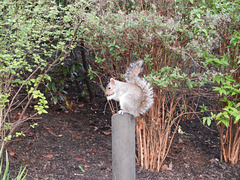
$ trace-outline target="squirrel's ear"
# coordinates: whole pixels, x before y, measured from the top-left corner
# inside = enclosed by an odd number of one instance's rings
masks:
[[[111,78],[110,81],[110,83],[115,84],[115,79]]]

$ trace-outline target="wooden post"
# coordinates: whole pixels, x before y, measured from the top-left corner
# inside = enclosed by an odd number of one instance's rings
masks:
[[[113,180],[134,180],[136,179],[136,175],[135,150],[135,121],[134,117],[129,114],[125,113],[126,114],[116,114],[112,116],[112,166]]]

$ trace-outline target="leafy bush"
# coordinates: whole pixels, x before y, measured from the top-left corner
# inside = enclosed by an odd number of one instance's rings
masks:
[[[25,134],[21,132],[16,132],[18,127],[24,122],[42,113],[47,113],[48,102],[43,92],[43,86],[52,81],[51,77],[47,74],[56,65],[62,63],[65,58],[68,57],[73,48],[77,45],[79,36],[78,31],[83,20],[83,16],[85,12],[85,2],[81,1],[77,2],[73,5],[68,5],[64,7],[55,3],[55,1],[47,1],[49,0],[37,1],[33,0],[29,1],[12,1],[4,0],[0,2],[0,39],[1,43],[0,48],[0,132],[0,141],[2,145],[6,145],[12,138]],[[33,110],[30,114],[28,109],[31,104]],[[5,171],[8,175],[8,163]],[[24,168],[19,173],[23,175]]]
[[[227,48],[232,53],[225,53],[222,57],[218,58],[212,55],[207,54],[205,57],[207,63],[214,65],[218,72],[212,80],[216,83],[213,87],[213,91],[217,92],[215,99],[219,99],[219,108],[210,108],[211,115],[203,118],[203,123],[207,122],[208,125],[210,125],[214,119],[218,126],[219,133],[221,142],[221,160],[235,164],[239,161],[240,136],[238,132],[240,120],[240,104],[239,100],[240,96],[240,69],[239,71],[240,61],[239,50],[240,38],[239,33],[235,31],[233,36],[231,37],[230,44]],[[205,112],[207,109],[205,107]]]
[[[86,95],[88,95],[88,89],[84,86],[83,82],[86,81],[87,78],[85,74],[87,74],[79,57],[77,57],[75,52],[78,47],[77,47],[73,50],[72,50],[70,58],[66,59],[63,64],[58,65],[51,71],[47,74],[51,77],[52,81],[48,82],[45,88],[45,93],[47,98],[50,102],[53,106],[54,105],[58,104],[59,107],[63,109],[72,109],[73,101],[69,102],[67,98],[68,94],[66,87],[68,87],[69,83],[70,82],[76,86],[77,88],[77,92],[79,96],[85,98]],[[75,91],[75,88],[70,90]]]
[[[219,0],[207,1],[192,1],[179,0],[166,3],[159,1],[137,2],[139,1],[107,1],[103,4],[99,4],[93,7],[92,11],[86,17],[86,21],[82,24],[85,29],[83,34],[83,38],[90,48],[92,48],[96,62],[99,67],[112,76],[122,78],[121,74],[123,73],[130,62],[139,59],[144,59],[147,65],[145,68],[146,78],[153,84],[155,91],[155,103],[149,114],[138,121],[137,132],[140,164],[144,167],[160,170],[163,161],[168,151],[172,141],[167,138],[170,134],[171,126],[178,123],[183,116],[192,116],[191,114],[195,113],[199,105],[199,99],[205,100],[201,97],[210,98],[206,103],[210,108],[221,109],[221,104],[218,97],[219,89],[224,90],[228,89],[229,95],[233,92],[238,93],[239,73],[239,43],[237,30],[239,30],[240,17],[239,12],[240,4],[236,1]],[[218,115],[218,124],[227,123],[229,114],[231,114],[238,118],[238,98],[229,101],[228,97],[226,102],[231,102],[231,106]],[[218,77],[223,78],[218,86],[214,84]],[[211,86],[216,86],[213,91],[209,90]],[[230,84],[226,81],[228,76],[228,82],[231,78]],[[208,87],[206,92],[204,87]],[[224,159],[228,162],[228,157]],[[150,136],[154,133],[154,137]],[[221,134],[222,130],[218,132]]]
[[[16,132],[18,127],[24,122],[42,113],[47,113],[48,103],[44,93],[43,88],[47,83],[52,83],[52,78],[48,74],[56,65],[61,64],[70,53],[74,49],[78,43],[80,34],[78,34],[80,26],[82,22],[86,4],[85,1],[79,1],[74,4],[64,6],[58,5],[53,1],[44,0],[40,1],[30,0],[32,1],[12,1],[4,0],[0,2],[0,42],[1,40],[0,50],[0,133],[2,148],[13,138],[25,134],[21,132]],[[6,153],[6,165],[4,174],[0,171],[3,179],[9,179],[9,161]],[[25,168],[21,168],[19,172],[18,179],[23,179],[27,176],[24,175]],[[34,111],[28,113],[28,106],[34,107]],[[0,158],[2,159],[2,152]]]
[[[147,10],[143,10],[141,4],[134,3],[137,10],[127,11],[131,9],[128,5],[115,8],[118,3],[108,1],[107,7],[97,9],[89,15],[83,25],[87,28],[82,37],[93,50],[96,61],[96,65],[113,76],[121,78],[121,75],[132,60],[136,60],[140,58],[145,60],[146,64],[144,72],[148,75],[147,79],[151,82],[155,89],[155,104],[147,116],[142,117],[137,120],[137,131],[138,143],[139,161],[143,167],[160,170],[162,164],[165,159],[177,128],[177,126],[169,142],[169,138],[171,131],[172,124],[178,124],[186,111],[182,108],[178,108],[180,102],[188,92],[179,90],[189,78],[189,74],[181,71],[189,64],[189,58],[182,59],[184,52],[182,53],[181,47],[175,45],[175,41],[179,38],[180,33],[178,31],[182,24],[170,17],[161,16],[154,5],[144,4]],[[98,15],[94,14],[98,10]],[[178,113],[177,109],[182,109]]]

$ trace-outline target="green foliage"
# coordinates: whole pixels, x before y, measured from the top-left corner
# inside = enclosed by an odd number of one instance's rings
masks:
[[[182,135],[185,133],[182,129],[180,125],[178,127],[178,132],[181,136]]]
[[[207,120],[207,124],[210,125],[212,120],[215,119],[217,120],[217,124],[223,123],[227,128],[230,124],[230,121],[233,120],[233,124],[239,123],[240,119],[240,101],[239,103],[240,89],[239,78],[237,79],[233,77],[234,74],[239,67],[237,66],[238,62],[236,60],[233,64],[235,65],[231,67],[231,73],[226,73],[224,74],[220,73],[213,78],[213,82],[214,80],[216,82],[218,86],[213,86],[213,91],[215,91],[221,96],[220,101],[223,102],[224,106],[220,112],[216,114],[211,112],[211,116],[209,117],[204,117],[203,120],[204,124]],[[206,58],[206,62],[221,67],[225,69],[229,67],[230,60],[229,58],[224,56],[220,59],[217,58],[210,54],[210,58]]]
[[[240,32],[239,34],[240,12],[239,14],[240,4],[238,0],[233,1],[225,0],[202,0],[198,1],[188,0],[166,1],[149,1],[145,2],[129,1],[110,1],[106,0],[104,4],[99,3],[98,6],[94,6],[86,17],[81,29],[81,33],[84,39],[93,50],[96,66],[101,66],[103,72],[108,72],[111,76],[120,77],[130,62],[139,59],[144,59],[147,65],[144,72],[147,74],[146,78],[152,83],[155,90],[155,109],[149,114],[153,115],[153,112],[160,112],[154,117],[148,117],[152,120],[161,117],[163,122],[172,108],[167,106],[162,110],[163,106],[161,100],[170,96],[169,105],[173,97],[180,100],[185,105],[176,109],[180,111],[197,110],[197,105],[190,107],[189,101],[193,105],[195,100],[202,96],[209,98],[205,106],[202,106],[201,112],[210,112],[210,117],[203,117],[203,122],[209,125],[215,119],[219,125],[223,124],[228,127],[234,127],[239,121],[239,64],[240,66],[239,46]],[[180,112],[173,112],[176,115]],[[150,124],[154,122],[149,121]]]
[[[180,10],[180,17],[184,17],[180,23],[182,24],[182,27],[179,29],[182,34],[181,38],[189,41],[187,50],[191,50],[195,49],[197,57],[201,57],[205,51],[206,52],[216,55],[219,54],[212,51],[218,49],[220,44],[227,37],[232,37],[227,34],[232,32],[239,27],[240,19],[239,11],[240,5],[238,1],[218,0],[204,1],[206,0],[200,1],[192,1],[178,0],[176,8]]]
[[[4,94],[0,94],[0,101],[1,99],[0,104],[0,109],[4,109],[6,107],[6,103],[10,102],[9,101],[8,97],[11,95],[7,93]]]
[[[178,88],[182,86],[184,80],[186,80],[187,76],[187,74],[182,73],[181,69],[177,68],[178,67],[174,68],[170,67],[167,66],[162,68],[158,71],[159,72],[153,71],[147,76],[147,79],[151,82],[155,84],[159,87],[164,89],[167,88],[170,90],[172,88]]]
[[[79,36],[77,32],[85,13],[85,1],[78,1],[70,5],[57,5],[55,1],[50,1],[46,0],[38,1],[33,0],[29,1],[9,1],[5,0],[0,2],[0,39],[1,43],[0,48],[0,117],[1,141],[6,140],[10,140],[13,136],[14,131],[21,123],[25,121],[24,115],[30,102],[35,99],[34,109],[36,113],[32,115],[47,113],[48,103],[47,99],[43,93],[41,87],[45,84],[49,83],[53,80],[47,74],[57,63],[61,63],[68,56],[72,49],[76,47]],[[9,119],[11,111],[16,108],[21,111],[19,119],[14,122]],[[26,106],[22,104],[26,102]]]
[[[120,60],[121,56],[125,53],[130,49],[135,56],[139,56],[144,55],[145,57],[144,49],[148,48],[150,42],[153,37],[156,37],[161,39],[163,43],[170,44],[177,38],[176,35],[171,33],[173,30],[178,28],[178,23],[173,21],[171,23],[167,22],[164,22],[163,17],[159,16],[156,12],[132,11],[130,15],[122,11],[117,12],[111,11],[109,6],[109,11],[105,11],[102,16],[96,16],[93,13],[92,16],[87,17],[86,22],[84,22],[84,27],[88,29],[88,30],[84,32],[84,39],[95,48],[100,50],[95,52],[98,58],[96,58],[98,62],[102,62],[105,58],[99,59],[98,55],[99,56],[103,55],[105,52],[108,53],[117,60]],[[140,49],[144,50],[141,52],[138,50]],[[104,41],[101,40],[104,38]]]
[[[3,140],[3,142],[10,141],[14,138],[16,137],[23,136],[23,137],[26,136],[24,132],[22,131],[20,132],[15,132],[15,134],[10,134],[6,136],[5,137]],[[5,125],[2,130],[7,131],[11,130],[12,126],[13,128],[14,123],[5,123]],[[32,128],[36,128],[34,127],[38,126],[38,123],[32,123],[34,124],[30,124],[31,129]],[[1,133],[2,135],[2,132]]]
[[[0,61],[1,67],[0,74],[5,81],[1,82],[1,87],[6,84],[11,80],[11,87],[18,86],[24,83],[33,88],[37,86],[43,77],[39,76],[35,79],[32,77],[25,82],[23,75],[28,76],[38,68],[40,72],[61,56],[61,53],[66,52],[67,43],[69,42],[74,34],[75,27],[79,21],[77,16],[73,17],[71,13],[76,13],[77,9],[72,6],[64,7],[57,7],[54,1],[4,1],[0,3],[1,17],[0,22],[2,26],[0,40],[1,38],[1,47]],[[3,95],[5,100],[0,103],[5,105],[7,95]],[[38,95],[42,102],[39,104],[45,104],[40,96]],[[73,49],[74,44],[68,48]],[[41,108],[39,108],[41,114],[43,112]],[[14,80],[10,77],[14,75]],[[36,97],[36,91],[35,94],[35,99]]]
[[[214,77],[214,80],[221,86],[217,86],[213,87],[213,91],[214,91],[218,92],[221,97],[221,101],[226,105],[222,109],[222,111],[216,114],[211,113],[211,117],[205,117],[203,122],[207,121],[208,123],[206,124],[210,125],[211,124],[211,120],[215,119],[218,121],[217,124],[223,123],[227,128],[230,124],[230,120],[233,120],[234,125],[240,121],[240,103],[238,98],[240,94],[240,84],[236,82],[237,81],[233,79],[231,75],[221,75]]]
[[[203,123],[204,125],[207,121],[207,124],[209,127],[214,119],[215,117],[216,119],[216,115],[211,112],[210,115],[212,116],[207,117],[203,117]]]
[[[83,75],[84,71],[83,65],[79,62],[74,59],[76,58],[70,58],[63,63],[56,66],[53,70],[48,73],[50,77],[51,75],[52,80],[47,83],[45,88],[45,92],[44,92],[51,104],[55,105],[57,104],[61,104],[61,102],[64,102],[67,108],[69,108],[68,103],[69,105],[67,98],[66,100],[66,96],[68,95],[68,93],[65,89],[65,85],[67,82],[78,83],[82,82],[85,78]],[[65,107],[62,106],[62,108],[66,108]]]
[[[181,11],[181,13],[188,10],[190,11],[189,15],[183,14],[185,18],[183,23],[191,25],[188,27],[189,31],[185,31],[185,28],[181,28],[180,31],[182,33],[181,38],[189,41],[187,50],[190,52],[194,49],[196,54],[191,53],[193,57],[197,58],[200,65],[207,70],[203,73],[197,75],[200,77],[197,83],[191,82],[194,86],[198,84],[214,83],[213,91],[217,92],[219,94],[222,107],[221,111],[217,113],[210,112],[210,117],[203,117],[203,123],[210,125],[213,120],[217,120],[218,124],[222,123],[227,127],[232,126],[231,121],[233,125],[239,122],[239,107],[238,103],[239,93],[239,79],[238,75],[239,63],[239,33],[235,29],[239,29],[240,17],[239,11],[240,5],[238,1],[217,0],[205,1],[206,0],[198,1],[188,1],[178,0],[177,3],[178,7]],[[207,106],[202,106],[201,112],[207,111]],[[203,83],[199,83],[201,79],[205,79]],[[225,48],[220,46],[225,43]]]

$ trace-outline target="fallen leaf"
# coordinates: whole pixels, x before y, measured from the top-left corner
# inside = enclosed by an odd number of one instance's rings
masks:
[[[16,116],[12,116],[11,119],[16,119],[18,117]]]
[[[23,120],[28,118],[28,116],[27,115],[23,115],[22,118]],[[22,117],[21,116],[21,113],[18,113],[17,119],[18,118]]]
[[[66,101],[65,103],[67,107],[71,110],[72,110],[73,102],[71,101],[70,105],[69,102]]]
[[[166,164],[163,165],[161,169],[163,170],[167,170],[171,171],[173,167],[172,163],[171,161],[168,167]]]
[[[56,169],[57,166],[54,164],[53,163],[51,167],[53,168],[51,169]]]
[[[76,138],[81,138],[81,136],[75,135]]]
[[[23,120],[28,118],[28,116],[24,115],[22,118]]]
[[[96,154],[96,151],[95,153],[92,149],[90,152],[90,153],[95,154]]]
[[[89,126],[95,130],[93,131],[97,131],[98,129],[98,127],[94,126]]]
[[[86,164],[85,163],[84,167],[87,168],[90,166]]]
[[[13,152],[9,152],[10,157],[11,156],[14,156],[16,154]]]
[[[54,131],[48,130],[49,133],[57,137],[58,136],[54,133],[52,132]]]
[[[49,154],[47,155],[42,155],[42,157],[45,157],[50,159],[53,158],[53,154]]]
[[[81,108],[84,107],[84,103],[80,104],[77,106]]]
[[[110,130],[109,132],[104,131],[102,132],[106,135],[110,135],[111,134]]]
[[[163,170],[167,170],[168,168],[169,167],[165,164],[160,168]]]
[[[97,154],[100,154],[106,152],[104,151],[101,151],[97,152]]]
[[[83,161],[85,159],[81,158],[75,158],[75,160],[79,161]]]

